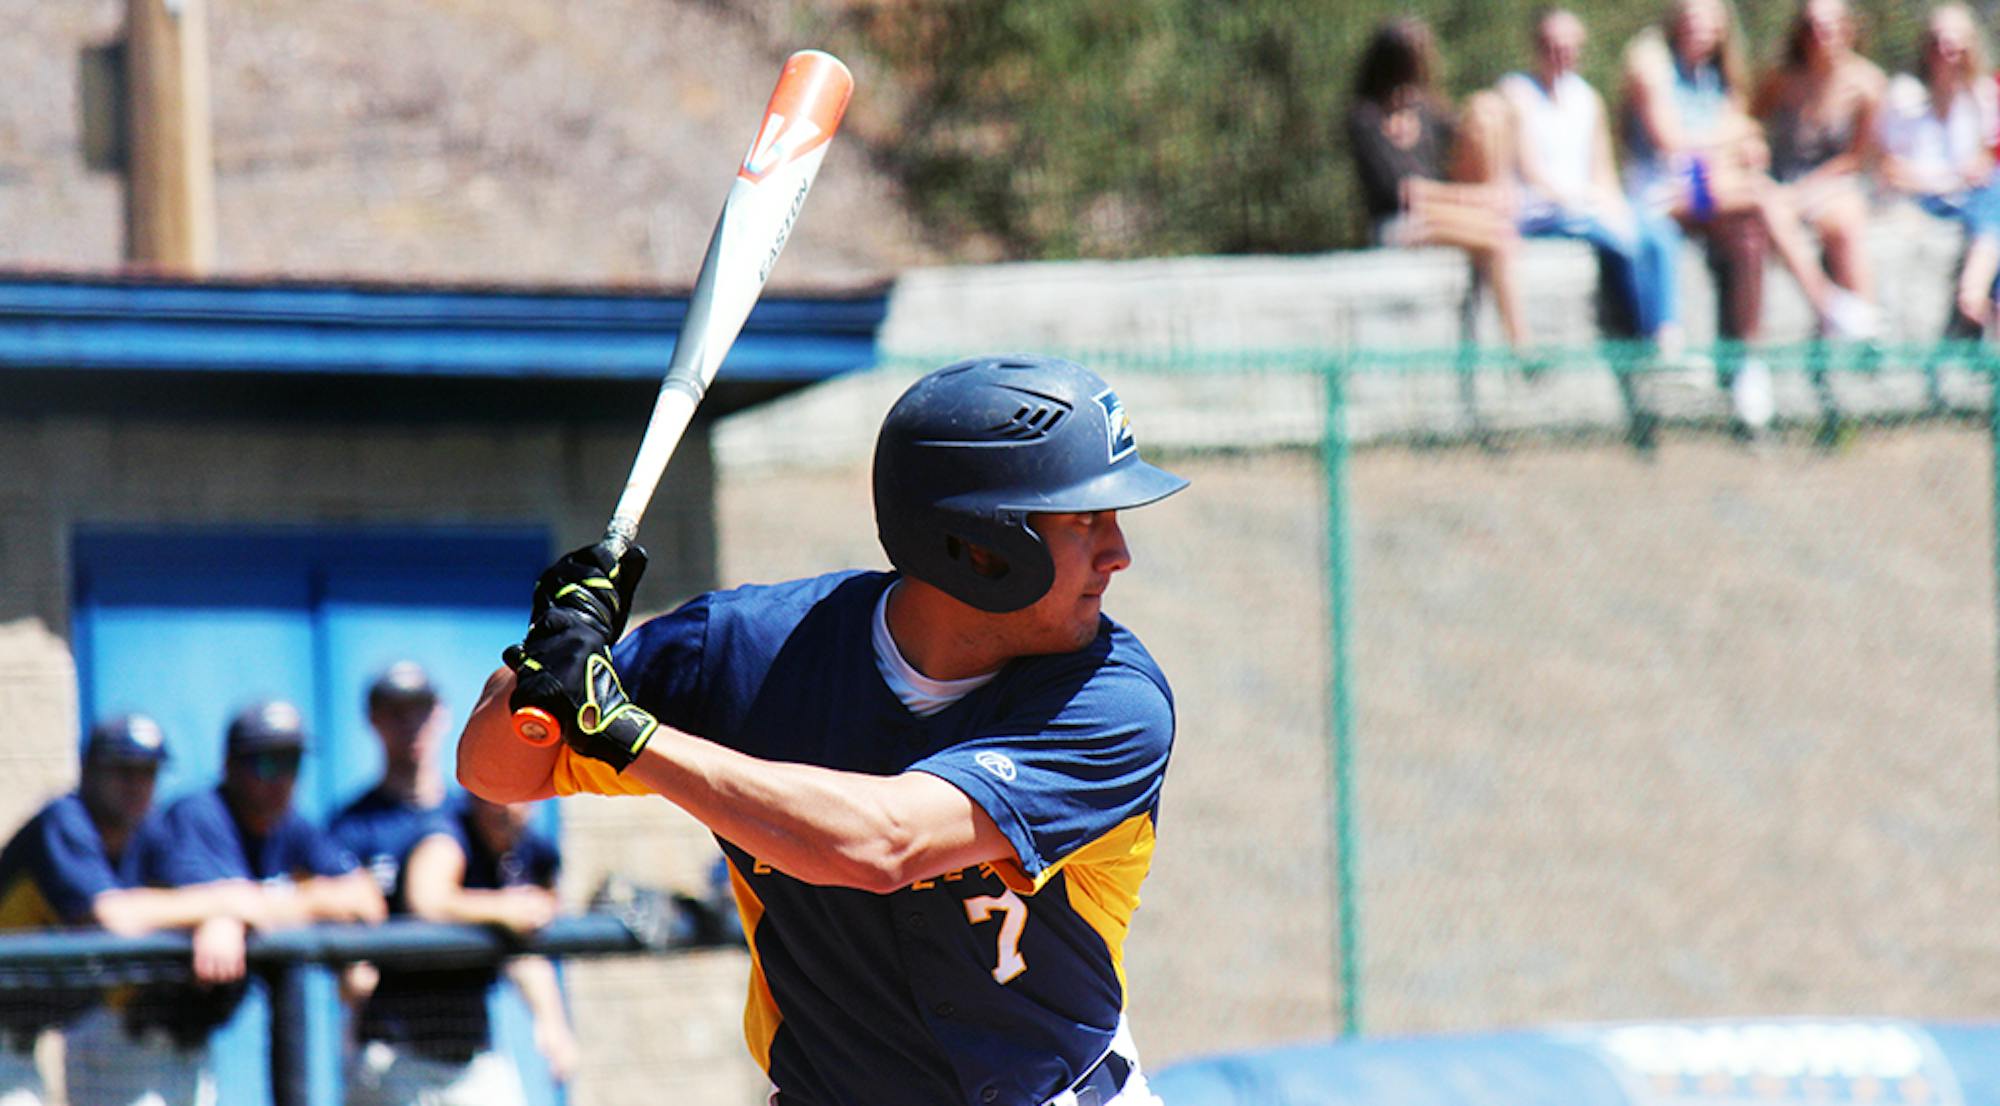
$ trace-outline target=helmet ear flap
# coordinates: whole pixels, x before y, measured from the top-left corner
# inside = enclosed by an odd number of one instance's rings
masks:
[[[1054,563],[1038,535],[1027,524],[1024,514],[1004,511],[1001,519],[977,518],[937,510],[921,543],[935,542],[931,558],[916,550],[905,550],[907,557],[892,559],[905,574],[928,582],[963,602],[990,613],[1004,613],[1028,607],[1048,591],[1054,580]],[[904,560],[927,563],[905,565]]]

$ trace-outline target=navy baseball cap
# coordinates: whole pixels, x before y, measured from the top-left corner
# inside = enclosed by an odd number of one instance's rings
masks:
[[[229,759],[270,750],[302,750],[306,742],[303,718],[296,706],[283,700],[273,700],[253,704],[237,714],[228,727],[226,741],[226,755]]]
[[[167,757],[164,733],[158,722],[148,716],[136,713],[114,716],[100,721],[91,729],[85,748],[85,759],[102,759],[133,762],[158,763]]]
[[[367,694],[367,706],[371,711],[392,705],[411,704],[431,704],[437,701],[438,695],[425,669],[414,661],[404,660],[395,663],[378,675],[369,688]]]

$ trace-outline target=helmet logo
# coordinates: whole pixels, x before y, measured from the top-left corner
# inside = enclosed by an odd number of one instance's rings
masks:
[[[1113,390],[1108,388],[1093,397],[1102,409],[1106,422],[1106,439],[1108,447],[1108,463],[1114,463],[1136,452],[1136,442],[1126,410]]]
[[[976,753],[974,759],[976,763],[1004,782],[1013,782],[1017,775],[1016,765],[1005,754],[988,750]]]

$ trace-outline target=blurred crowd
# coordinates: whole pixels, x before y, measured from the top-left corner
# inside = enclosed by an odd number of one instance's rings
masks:
[[[37,1106],[56,1097],[43,1078],[35,1049],[47,1030],[62,1030],[62,1097],[73,1106],[191,1106],[216,1100],[207,1054],[211,1035],[230,1019],[245,996],[247,933],[322,921],[373,923],[395,916],[534,932],[556,918],[557,846],[529,825],[530,807],[449,795],[438,760],[447,716],[424,669],[403,661],[382,672],[366,692],[367,717],[384,754],[381,778],[321,826],[293,809],[293,790],[309,741],[300,710],[284,701],[257,702],[238,713],[226,727],[221,783],[154,808],[154,787],[168,747],[159,723],[142,715],[115,716],[94,725],[84,744],[78,788],[44,807],[0,850],[0,930],[92,926],[127,935],[177,928],[192,932],[191,982],[96,989],[0,991],[0,1106]],[[521,1106],[526,1092],[514,1060],[496,1050],[486,999],[502,968],[391,969],[353,963],[340,978],[351,1031],[344,1077],[346,1103],[370,1106]],[[532,1014],[535,1042],[558,1081],[572,1071],[577,1050],[553,966],[539,957],[515,957],[505,966]]]
[[[1358,65],[1347,131],[1376,243],[1382,246],[1446,245],[1464,249],[1492,293],[1507,343],[1531,359],[1532,338],[1523,320],[1515,258],[1523,238],[1558,237],[1586,240],[1598,255],[1603,325],[1608,337],[1648,342],[1669,362],[1685,354],[1676,268],[1684,241],[1697,241],[1714,276],[1720,337],[1749,344],[1760,339],[1766,260],[1773,256],[1802,292],[1826,339],[1869,339],[1878,331],[1875,281],[1866,244],[1869,222],[1883,202],[1906,201],[1965,230],[1948,338],[1977,338],[1992,318],[2000,256],[2000,186],[1992,173],[2000,140],[2000,92],[1978,22],[1963,3],[1928,8],[1921,27],[1916,71],[1890,76],[1864,54],[1847,0],[1802,0],[1769,63],[1757,73],[1728,0],[1674,0],[1659,19],[1623,45],[1612,103],[1578,73],[1589,30],[1574,12],[1550,7],[1533,16],[1524,66],[1456,106],[1439,90],[1435,35],[1419,17],[1395,17],[1377,28]],[[1751,360],[1734,377],[1738,417],[1751,423],[1767,418]]]

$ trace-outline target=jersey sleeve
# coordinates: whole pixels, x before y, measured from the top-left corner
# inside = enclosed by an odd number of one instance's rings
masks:
[[[1039,889],[1069,858],[1138,817],[1150,815],[1157,803],[1172,742],[1174,724],[1172,703],[1164,687],[1147,673],[1129,665],[1111,664],[1097,671],[1079,687],[1060,680],[977,736],[933,753],[910,767],[947,780],[984,809],[1012,845],[1029,891]]]
[[[83,924],[92,921],[91,907],[96,896],[122,886],[104,850],[102,841],[81,803],[59,805],[51,809],[49,817],[38,821],[42,839],[33,877],[51,906],[67,924]]]
[[[171,808],[165,815],[149,820],[138,844],[140,881],[153,886],[185,886],[228,879],[254,878],[225,818],[218,814],[219,805],[188,801]]]

